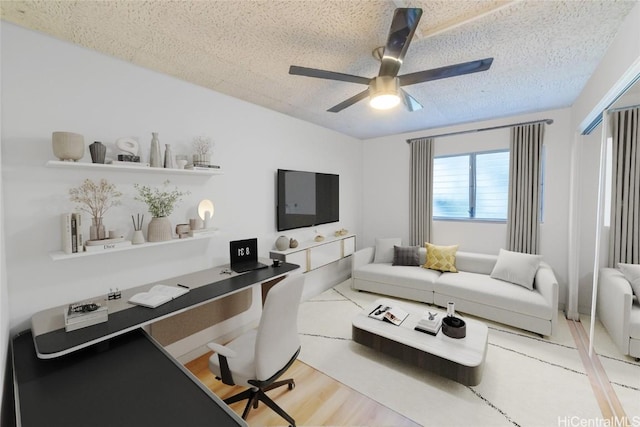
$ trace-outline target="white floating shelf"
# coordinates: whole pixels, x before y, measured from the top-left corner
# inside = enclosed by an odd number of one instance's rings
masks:
[[[160,174],[185,175],[198,175],[202,176],[221,175],[225,173],[220,169],[216,169],[204,170],[200,169],[196,170],[190,169],[175,169],[155,168],[146,166],[114,164],[102,164],[81,162],[63,161],[53,161],[53,160],[46,163],[46,167],[73,169],[102,170],[121,171]]]
[[[194,236],[180,239],[176,238],[171,240],[159,242],[148,242],[136,245],[131,245],[98,251],[72,253],[68,254],[61,251],[50,252],[49,255],[55,261],[66,259],[77,258],[98,255],[102,255],[117,252],[127,251],[141,249],[158,246],[168,245],[206,239],[210,238],[217,234],[218,229],[208,229],[194,234]]]

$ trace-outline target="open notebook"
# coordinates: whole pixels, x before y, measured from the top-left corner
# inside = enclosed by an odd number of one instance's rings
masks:
[[[170,301],[173,299],[185,294],[190,290],[187,287],[173,286],[159,284],[153,286],[149,291],[136,294],[129,299],[129,302],[135,304],[151,308],[154,308]]]

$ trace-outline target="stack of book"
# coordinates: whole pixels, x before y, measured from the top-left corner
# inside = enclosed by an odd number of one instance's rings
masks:
[[[437,335],[442,325],[442,320],[443,314],[436,311],[432,312],[428,311],[420,320],[416,326],[415,329],[419,331],[427,333],[433,335]]]
[[[108,307],[102,305],[98,303],[89,302],[87,303],[77,303],[71,304],[64,310],[65,328],[66,332],[72,331],[97,324],[108,321]]]
[[[85,242],[84,250],[87,252],[103,251],[106,250],[119,248],[127,246],[131,246],[132,242],[130,240],[126,240],[122,237],[113,238],[98,240],[89,240]]]
[[[82,232],[82,221],[81,214],[77,213],[64,213],[61,218],[62,220],[62,228],[61,232],[62,238],[62,251],[67,254],[82,252],[84,250],[83,246],[84,242]]]

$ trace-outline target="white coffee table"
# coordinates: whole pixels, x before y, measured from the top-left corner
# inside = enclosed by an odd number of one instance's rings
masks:
[[[465,318],[466,326],[466,337],[459,339],[451,338],[445,335],[441,331],[435,336],[413,330],[424,313],[429,310],[433,313],[434,309],[426,307],[423,311],[419,312],[399,302],[383,298],[376,300],[374,304],[356,316],[352,322],[352,336],[354,341],[443,376],[466,385],[476,385],[480,383],[486,357],[488,338],[488,329],[486,325],[476,320]],[[400,326],[367,317],[379,304],[400,307],[410,314]]]

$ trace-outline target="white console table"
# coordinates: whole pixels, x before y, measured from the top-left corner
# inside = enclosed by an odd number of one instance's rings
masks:
[[[346,235],[326,238],[322,242],[310,241],[300,243],[298,247],[280,251],[275,250],[270,252],[270,258],[279,260],[283,262],[292,263],[299,265],[305,273],[352,255],[355,251],[356,245],[356,238],[355,234],[348,234]]]

